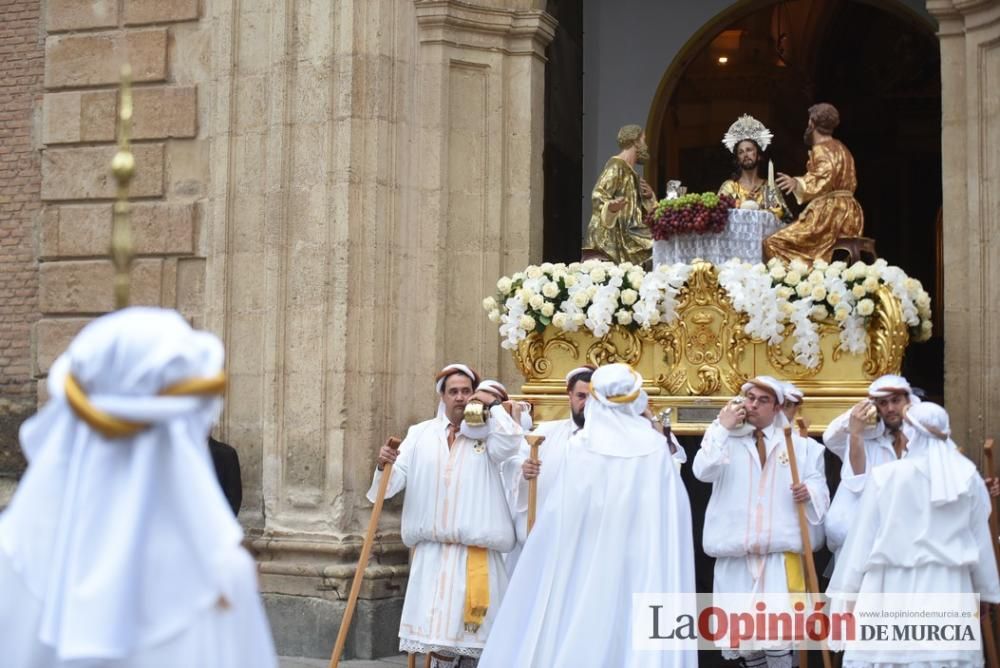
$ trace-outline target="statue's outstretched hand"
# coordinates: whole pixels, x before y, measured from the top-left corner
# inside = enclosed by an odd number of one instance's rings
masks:
[[[786,194],[792,194],[795,190],[797,184],[795,179],[783,173],[778,173],[775,179],[776,186]]]
[[[625,203],[624,198],[619,197],[610,201],[608,205],[608,211],[611,213],[617,213],[621,210]]]

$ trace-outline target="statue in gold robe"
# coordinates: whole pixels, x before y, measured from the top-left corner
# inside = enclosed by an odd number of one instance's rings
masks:
[[[846,146],[832,136],[834,130],[839,123],[839,112],[831,105],[822,103],[810,107],[808,124],[804,139],[811,146],[806,175],[797,178],[778,173],[776,183],[786,194],[794,194],[798,203],[809,203],[795,222],[764,240],[764,259],[776,257],[787,262],[795,257],[811,264],[816,259],[831,260],[832,249],[839,237],[861,236],[863,229],[863,211],[854,196],[857,180],[853,156]]]
[[[726,195],[735,200],[735,206],[740,207],[745,201],[754,201],[759,209],[770,211],[779,221],[786,222],[792,217],[780,191],[774,184],[764,180],[759,174],[759,166],[763,158],[763,154],[774,136],[761,122],[752,116],[744,114],[731,125],[723,137],[722,143],[734,156],[734,172],[732,178],[723,182],[718,192],[719,195]]]
[[[649,155],[642,128],[637,125],[625,125],[618,134],[619,153],[608,160],[592,192],[592,211],[583,248],[583,257],[602,257],[617,263],[629,262],[641,266],[651,261],[653,240],[650,229],[644,222],[645,215],[655,207],[656,197],[652,189],[636,172],[635,165],[644,163]]]

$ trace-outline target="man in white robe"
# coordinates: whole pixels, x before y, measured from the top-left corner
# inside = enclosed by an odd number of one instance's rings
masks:
[[[979,593],[982,602],[1000,603],[1000,588],[989,525],[990,499],[973,463],[960,453],[951,438],[947,413],[938,405],[926,402],[908,407],[902,429],[907,440],[907,457],[872,469],[850,531],[839,558],[827,593],[835,602],[846,596],[857,596],[857,606],[864,606],[866,597],[878,607],[880,594],[918,594],[916,603],[932,594]],[[946,642],[928,642],[920,650],[859,650],[848,645],[843,664],[845,668],[910,666],[920,668],[963,668],[984,665],[982,651],[949,649]]]
[[[857,507],[867,479],[867,474],[880,465],[906,457],[907,451],[902,431],[904,410],[910,405],[919,403],[920,399],[914,395],[908,381],[900,375],[883,375],[870,384],[868,398],[833,420],[825,431],[823,438],[825,447],[842,460],[841,479],[825,522],[827,546],[836,557],[853,523]],[[872,410],[877,411],[877,421],[871,423],[869,416]]]
[[[539,423],[532,433],[546,437],[540,448],[539,462],[530,461],[530,449],[526,442],[518,453],[503,465],[503,474],[509,502],[515,521],[517,544],[506,556],[505,561],[509,576],[513,572],[527,536],[527,514],[528,480],[538,476],[537,491],[537,504],[541,505],[566,454],[570,438],[584,425],[584,407],[590,394],[590,379],[595,367],[583,366],[570,371],[566,377],[567,390],[570,412],[570,418]],[[543,474],[539,463],[543,457],[547,464]],[[527,464],[528,474],[523,472]]]
[[[0,522],[0,662],[6,668],[276,668],[277,661],[257,587],[255,562],[240,544],[244,536],[217,482],[206,439],[219,413],[224,385],[222,344],[212,333],[194,331],[177,312],[150,308],[130,308],[99,318],[85,327],[53,365],[47,379],[49,401],[21,427],[20,438],[29,466]]]
[[[744,404],[728,403],[707,430],[693,464],[693,473],[700,481],[712,483],[713,487],[705,518],[703,548],[708,555],[716,558],[713,588],[715,594],[737,595],[743,610],[751,612],[758,595],[804,591],[803,547],[796,504],[804,504],[814,550],[822,541],[822,519],[829,505],[822,446],[796,435],[792,436],[800,483],[793,487],[783,428],[786,423],[781,409],[784,402],[783,383],[767,376],[758,376],[742,386]],[[749,666],[766,665],[772,667],[791,666],[790,642],[758,643],[741,644],[739,651],[723,650],[724,658],[741,658]]]
[[[502,555],[514,546],[514,529],[500,474],[500,465],[519,450],[524,435],[518,423],[520,406],[514,405],[510,416],[498,399],[486,392],[473,392],[480,378],[464,364],[447,365],[435,379],[440,401],[437,417],[412,426],[397,451],[383,446],[368,499],[374,501],[385,463],[394,463],[386,495],[387,499],[406,488],[400,528],[404,544],[413,548],[409,578],[399,630],[401,652],[433,654],[435,666],[474,666],[483,648],[508,583]],[[487,425],[472,427],[463,421],[464,407],[472,398],[489,407]]]
[[[522,554],[480,663],[481,668],[547,668],[554,667],[631,668],[696,667],[696,651],[651,651],[632,648],[632,614],[633,593],[693,593],[695,589],[690,506],[680,476],[662,436],[651,429],[647,418],[641,416],[647,402],[640,375],[623,363],[600,367],[592,374],[591,397],[586,403],[584,427],[569,439],[567,447],[572,454],[563,459]]]

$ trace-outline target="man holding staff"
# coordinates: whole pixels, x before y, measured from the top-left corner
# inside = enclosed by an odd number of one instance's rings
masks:
[[[474,391],[480,377],[464,364],[449,364],[436,376],[436,387],[440,400],[437,416],[411,427],[397,451],[386,445],[380,451],[369,500],[375,500],[383,466],[392,463],[386,499],[407,488],[401,519],[402,540],[413,549],[409,580],[400,623],[400,651],[411,653],[431,654],[438,668],[476,665],[508,582],[501,554],[514,547],[514,529],[500,477],[500,465],[517,452],[524,436],[517,422],[520,406],[512,406],[513,418],[490,392]],[[473,399],[488,407],[487,424],[472,428],[462,420],[466,406]]]
[[[791,436],[800,482],[794,486],[783,428],[786,422],[781,409],[785,399],[783,384],[770,376],[758,376],[742,386],[744,403],[729,402],[706,432],[693,464],[694,475],[700,480],[714,486],[705,517],[703,544],[706,554],[716,558],[713,592],[736,597],[741,610],[754,612],[754,602],[763,594],[785,594],[805,591],[805,566],[801,557],[804,548],[796,504],[804,504],[813,546],[820,544],[823,517],[830,503],[824,473],[823,451],[820,445],[796,435]],[[723,650],[724,658],[742,658],[748,666],[791,667],[791,643],[776,642],[742,644],[739,651]]]

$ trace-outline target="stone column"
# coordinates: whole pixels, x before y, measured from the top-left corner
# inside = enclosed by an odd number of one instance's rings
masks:
[[[942,157],[943,163],[945,396],[955,438],[970,454],[980,451],[984,438],[1000,435],[1000,320],[1000,302],[997,287],[1000,283],[1000,199],[995,196],[1000,173],[1000,2],[996,0],[927,0],[928,11],[939,21],[942,75]]]
[[[486,9],[467,2],[400,2],[396,0],[305,0],[293,2],[207,0],[201,29],[214,37],[202,60],[212,73],[206,134],[211,180],[205,211],[205,323],[225,338],[230,382],[221,434],[241,451],[245,489],[243,519],[260,562],[261,582],[280,653],[320,657],[328,655],[340,621],[370,507],[365,499],[377,448],[389,434],[403,435],[407,426],[433,415],[432,374],[446,361],[459,357],[495,373],[500,358],[496,334],[478,305],[501,271],[541,254],[542,49],[552,33],[552,22],[538,10]],[[398,534],[398,501],[387,507],[347,652],[364,658],[394,652],[408,553]]]

